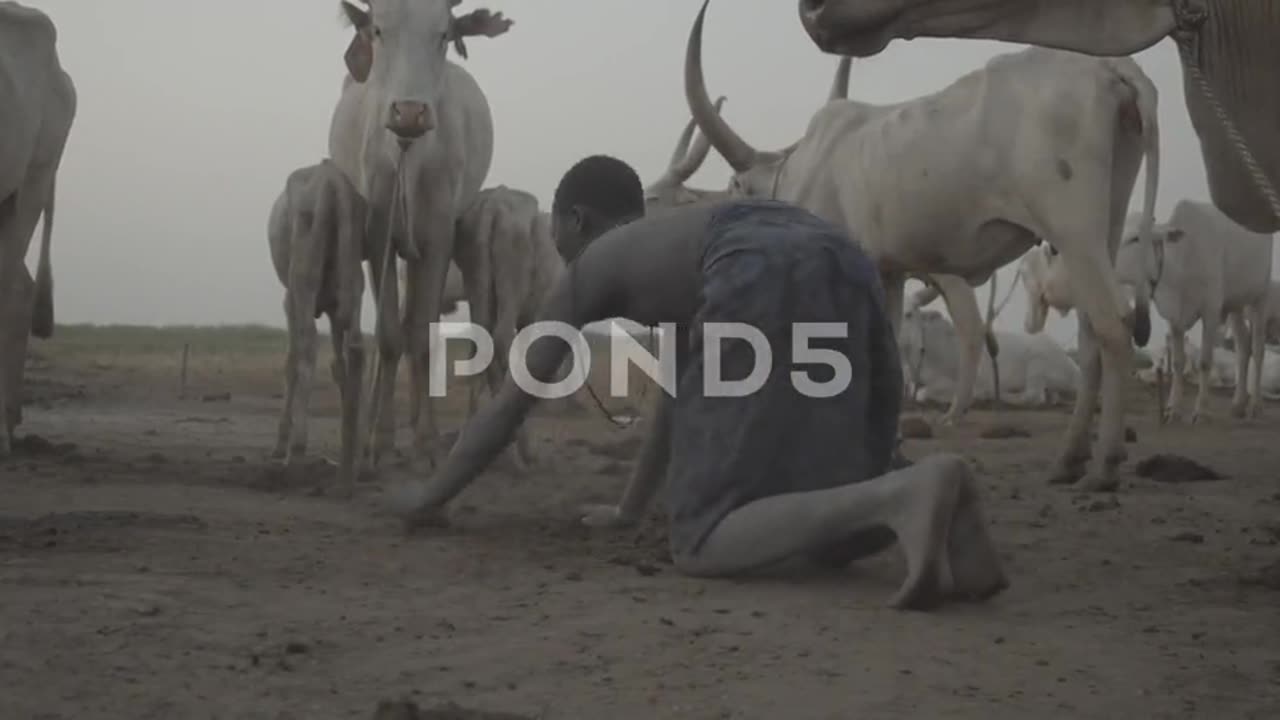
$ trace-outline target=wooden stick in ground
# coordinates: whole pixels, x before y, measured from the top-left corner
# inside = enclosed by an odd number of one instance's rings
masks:
[[[180,364],[179,393],[179,399],[185,400],[187,398],[189,353],[190,347],[189,343],[184,343],[182,351]]]
[[[1158,424],[1165,425],[1165,382],[1166,366],[1168,359],[1168,348],[1166,348],[1159,361],[1155,363],[1156,371],[1156,390],[1158,414],[1157,417]]]

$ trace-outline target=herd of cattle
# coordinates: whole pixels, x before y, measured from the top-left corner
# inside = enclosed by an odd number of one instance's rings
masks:
[[[975,397],[1009,389],[1016,404],[1045,404],[1073,394],[1075,405],[1051,479],[1093,489],[1113,489],[1124,451],[1125,385],[1133,375],[1135,349],[1150,339],[1149,303],[1169,322],[1174,368],[1170,412],[1181,406],[1186,355],[1183,334],[1198,321],[1203,328],[1194,419],[1202,418],[1222,322],[1230,320],[1236,357],[1234,414],[1255,414],[1263,391],[1266,326],[1280,292],[1271,290],[1272,233],[1280,228],[1280,202],[1270,181],[1280,164],[1277,139],[1280,3],[1170,0],[1066,0],[1030,4],[1013,0],[798,0],[802,25],[819,49],[841,55],[829,94],[810,115],[803,135],[780,150],[755,149],[721,114],[724,97],[712,101],[702,69],[703,2],[687,41],[683,84],[691,116],[665,172],[646,188],[651,210],[722,197],[767,197],[793,203],[845,228],[879,265],[900,339],[906,376],[917,399],[951,400],[945,421],[959,421]],[[428,381],[437,319],[460,300],[493,337],[499,360],[563,269],[547,214],[531,194],[501,185],[485,188],[493,153],[494,124],[482,85],[447,53],[467,58],[467,38],[503,36],[513,21],[484,9],[455,15],[459,0],[340,0],[352,30],[325,160],[289,173],[267,221],[271,258],[285,292],[289,339],[285,399],[274,453],[288,463],[306,451],[308,399],[316,364],[317,318],[328,315],[342,409],[340,478],[349,485],[365,452],[375,466],[395,445],[394,381],[402,354],[408,358],[414,457],[432,464],[437,427]],[[54,327],[49,251],[55,178],[75,113],[75,87],[57,58],[55,26],[44,12],[0,1],[0,417],[0,458],[8,454],[19,408],[27,336],[48,337]],[[1038,45],[997,57],[938,92],[904,102],[878,106],[848,98],[850,58],[876,55],[893,37],[985,37]],[[1213,203],[1180,201],[1165,223],[1155,219],[1160,153],[1156,87],[1129,55],[1172,35],[1178,40],[1187,79],[1187,101],[1205,160]],[[1024,333],[992,333],[973,291],[1015,260],[1029,301]],[[1079,365],[1041,332],[1049,308],[1077,311]],[[714,147],[734,171],[726,190],[697,189],[685,184]],[[366,266],[377,313],[370,393],[364,394],[365,348],[360,322]],[[38,270],[33,281],[24,258],[41,213],[45,218]],[[1141,213],[1127,213],[1138,173],[1146,161]],[[940,294],[955,325],[920,307]],[[1102,403],[1096,451],[1088,448],[1093,409]],[[907,278],[925,280],[926,294],[904,298]],[[506,370],[500,363],[485,375],[491,389]]]

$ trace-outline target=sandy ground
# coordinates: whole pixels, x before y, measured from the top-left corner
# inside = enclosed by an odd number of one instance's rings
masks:
[[[278,355],[224,356],[194,372],[188,400],[178,398],[172,361],[119,353],[35,363],[22,453],[0,467],[0,718],[369,718],[380,700],[407,697],[425,708],[451,703],[488,712],[423,713],[420,718],[1275,718],[1280,704],[1280,602],[1273,564],[1280,559],[1280,407],[1255,424],[1229,419],[1224,398],[1215,398],[1216,422],[1210,426],[1158,428],[1149,391],[1138,390],[1125,486],[1116,495],[1081,495],[1043,482],[1067,410],[1004,414],[1030,436],[982,440],[979,432],[997,417],[981,410],[964,426],[905,444],[910,457],[944,449],[967,455],[984,479],[992,530],[1011,573],[1012,588],[986,605],[952,606],[931,614],[899,613],[883,607],[901,577],[896,551],[845,572],[793,572],[736,582],[690,580],[671,571],[657,518],[635,533],[590,532],[578,524],[577,506],[616,498],[639,440],[638,428],[618,429],[589,406],[551,408],[533,421],[539,465],[525,478],[499,466],[459,498],[452,529],[410,539],[376,509],[376,481],[349,502],[332,497],[333,468],[319,461],[286,475],[268,460],[280,399]],[[1168,484],[1135,477],[1134,462],[1159,451],[1188,455],[1227,476],[1219,481]],[[313,453],[336,455],[335,401],[322,359],[312,434]]]

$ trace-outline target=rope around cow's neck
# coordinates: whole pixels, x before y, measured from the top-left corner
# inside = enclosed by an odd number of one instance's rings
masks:
[[[381,399],[377,391],[382,379],[381,346],[379,329],[385,321],[383,312],[389,280],[395,278],[395,253],[393,249],[394,231],[397,218],[403,215],[408,242],[413,242],[413,234],[409,232],[411,223],[408,211],[407,196],[404,191],[404,161],[408,150],[407,146],[402,146],[397,161],[381,261],[381,280],[375,300],[376,306],[375,335],[373,366],[368,394],[369,402],[367,448],[372,446],[381,410]],[[397,285],[397,301],[395,317],[391,320],[398,322],[403,314],[400,293]],[[395,383],[394,375],[389,382]]]
[[[1201,28],[1208,19],[1208,11],[1189,0],[1174,0],[1173,5],[1177,26],[1173,35],[1184,65],[1202,94],[1210,105],[1253,181],[1257,190],[1269,204],[1274,218],[1280,218],[1280,195],[1271,181],[1248,147],[1242,135],[1221,104],[1200,69],[1199,41]]]

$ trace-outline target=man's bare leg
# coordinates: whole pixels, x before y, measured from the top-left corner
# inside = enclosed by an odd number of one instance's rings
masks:
[[[849,533],[886,526],[893,531],[906,556],[907,577],[889,605],[903,609],[927,609],[942,601],[942,571],[950,527],[969,472],[961,457],[941,454],[871,480],[819,491],[784,494],[751,502],[725,516],[695,555],[676,556],[675,563],[682,572],[702,577],[727,576],[763,567],[849,537]]]
[[[986,600],[1007,588],[1009,584],[1001,559],[990,538],[986,515],[983,509],[976,479],[967,472],[948,537],[944,573],[944,593],[948,599],[977,602]]]
[[[947,550],[941,570],[942,592],[948,599],[963,601],[983,601],[1006,589],[1009,584],[1003,568],[1003,564],[987,530],[987,520],[982,508],[976,479],[968,472],[960,493],[947,542]],[[820,565],[834,569],[847,567],[851,563],[882,552],[896,543],[896,535],[887,527],[878,527],[851,533],[839,542],[811,552],[810,557]]]

